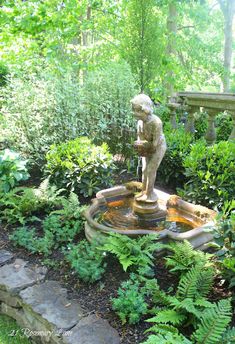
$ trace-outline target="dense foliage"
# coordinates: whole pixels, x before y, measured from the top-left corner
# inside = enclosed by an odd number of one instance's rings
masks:
[[[104,260],[105,256],[101,251],[97,250],[97,243],[93,243],[91,246],[86,240],[82,240],[76,245],[70,245],[67,251],[65,251],[65,256],[68,261],[71,265],[71,266],[78,275],[80,279],[86,282],[93,283],[100,279],[105,272],[105,268],[107,264]]]
[[[51,182],[55,183],[60,188],[64,188],[64,189],[78,192],[86,196],[90,196],[103,187],[109,186],[112,180],[111,177],[114,166],[113,163],[112,156],[109,152],[108,147],[105,143],[100,146],[96,146],[86,137],[81,137],[74,140],[58,145],[51,146],[50,151],[46,154],[47,163],[45,168],[47,173],[50,177]]]
[[[4,102],[2,110],[6,123],[5,136],[11,144],[30,158],[32,163],[36,162],[41,163],[45,160],[45,155],[51,144],[75,138],[78,133],[79,121],[78,122],[79,104],[79,88],[78,81],[68,72],[57,76],[49,72],[44,72],[27,74],[11,77],[7,86],[4,91]]]
[[[217,255],[220,262],[222,266],[223,275],[229,282],[229,287],[235,287],[235,279],[234,275],[235,269],[235,199],[230,202],[225,202],[221,212],[218,216],[216,225],[214,229],[214,240],[217,246],[218,250]]]
[[[60,274],[84,284],[94,283],[101,293],[104,288],[107,297],[105,270],[109,269],[109,276],[113,277],[113,267],[124,270],[119,275],[120,287],[112,291],[108,307],[113,309],[123,324],[135,325],[134,332],[139,322],[147,319],[146,344],[229,344],[234,342],[235,328],[229,328],[232,314],[235,280],[235,220],[234,216],[235,170],[235,143],[227,141],[232,129],[232,119],[228,112],[216,116],[217,143],[209,148],[203,139],[208,123],[206,114],[202,112],[195,114],[195,135],[186,134],[184,124],[188,113],[176,113],[178,129],[170,128],[170,113],[167,107],[168,97],[178,91],[188,90],[219,92],[223,83],[224,90],[229,91],[229,80],[234,85],[233,57],[228,61],[228,37],[232,47],[232,33],[227,37],[224,29],[228,28],[235,11],[226,11],[233,0],[184,0],[79,0],[26,0],[0,0],[0,58],[0,148],[6,150],[0,153],[0,219],[2,238],[9,237],[12,243],[45,264],[54,267],[58,264],[62,267]],[[222,210],[214,227],[216,254],[210,254],[194,250],[190,243],[159,244],[156,236],[131,237],[116,234],[106,235],[98,242],[89,243],[85,240],[82,213],[84,209],[80,202],[85,203],[97,190],[111,186],[114,178],[126,177],[126,172],[133,172],[138,158],[131,145],[136,138],[136,125],[130,105],[131,98],[140,91],[150,95],[156,104],[154,111],[162,119],[168,148],[158,172],[157,180],[166,191],[170,189],[178,190],[184,199]],[[168,250],[163,259],[156,256],[160,248]],[[39,185],[42,175],[49,177]]]
[[[132,143],[135,137],[135,122],[131,110],[130,101],[137,91],[134,79],[129,67],[126,63],[110,63],[107,67],[94,71],[88,73],[81,91],[82,113],[79,119],[79,123],[83,128],[83,132],[91,138],[97,144],[101,144],[105,141],[109,146],[112,154],[121,154],[126,158],[130,158],[133,153]]]
[[[208,206],[221,208],[224,202],[231,199],[231,195],[234,195],[235,191],[235,142],[229,141],[222,141],[212,146],[208,146],[202,141],[194,144],[189,155],[185,158],[184,162],[185,174],[188,180],[180,194],[190,201]]]
[[[176,130],[172,130],[169,126],[165,131],[166,140],[167,144],[167,149],[164,157],[158,171],[158,178],[164,185],[168,185],[170,187],[175,187],[183,185],[186,179],[185,176],[185,168],[183,164],[186,157],[189,153],[191,149],[191,144],[193,140],[193,136],[185,132],[184,128],[180,128]]]
[[[100,250],[114,254],[119,260],[125,272],[130,266],[134,266],[137,268],[143,268],[147,269],[153,265],[153,253],[161,248],[162,246],[160,243],[156,242],[156,235],[148,235],[133,239],[127,236],[116,233],[110,233],[108,237],[100,248]]]

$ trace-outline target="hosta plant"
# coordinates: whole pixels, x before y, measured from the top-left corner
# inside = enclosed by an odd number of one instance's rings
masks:
[[[8,150],[10,149],[5,149],[4,151],[0,153],[0,191],[4,192],[5,193],[16,186],[17,183],[23,180],[27,180],[29,176],[26,165],[27,161],[22,159],[18,153]]]

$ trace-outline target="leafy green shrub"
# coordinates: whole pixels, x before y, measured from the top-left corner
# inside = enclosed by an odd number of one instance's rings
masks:
[[[235,200],[229,202],[225,202],[221,212],[218,216],[216,225],[214,229],[214,240],[219,250],[217,253],[218,260],[221,262],[222,271],[224,276],[230,283],[230,287],[235,287],[235,275],[234,277],[235,269]]]
[[[224,141],[228,140],[229,137],[232,131],[233,124],[232,123],[232,119],[230,114],[225,112],[226,113],[221,113],[216,116],[215,120],[217,139],[217,141],[221,141],[224,140]]]
[[[34,228],[24,227],[18,227],[10,236],[9,234],[9,239],[16,245],[23,247],[29,251],[33,253],[43,253],[44,255],[48,255],[52,253],[52,249],[54,245],[54,238],[52,233],[48,233],[43,237],[38,237]]]
[[[109,236],[105,240],[103,244],[98,249],[114,254],[119,260],[125,272],[130,266],[134,266],[138,268],[145,268],[153,265],[153,253],[160,248],[162,248],[162,244],[156,241],[156,235],[147,235],[133,239],[127,236],[116,233],[109,233]]]
[[[164,129],[167,122],[168,124],[170,120],[170,110],[166,105],[162,104],[159,105],[154,108],[154,112],[162,121]]]
[[[184,174],[185,170],[184,165],[183,167],[183,162],[185,158],[189,153],[191,149],[191,144],[193,140],[193,136],[185,132],[184,128],[180,128],[176,130],[173,130],[169,128],[165,132],[166,139],[167,143],[167,149],[164,157],[158,171],[158,179],[165,185],[172,187],[180,186],[184,183],[186,179]]]
[[[4,151],[0,153],[0,190],[5,193],[16,186],[17,183],[22,180],[27,180],[29,176],[28,172],[26,167],[27,161],[21,159],[20,155],[18,153],[8,150],[10,149],[5,149]]]
[[[68,200],[62,199],[62,208],[58,210],[51,212],[42,222],[42,234],[38,235],[35,228],[30,228],[25,226],[16,229],[10,237],[11,240],[17,245],[22,246],[34,253],[38,252],[43,254],[48,255],[52,253],[52,249],[55,249],[59,247],[61,243],[68,243],[72,242],[75,236],[80,232],[82,228],[82,224],[81,213],[83,209],[80,205],[77,196],[71,193]],[[74,207],[76,203],[76,210],[74,213]],[[68,208],[71,206],[71,209]]]
[[[56,75],[43,70],[36,73],[32,73],[18,76],[13,75],[9,80],[8,85],[4,88],[2,113],[6,122],[5,136],[12,144],[18,150],[29,156],[31,163],[37,163],[41,164],[45,160],[45,155],[51,144],[70,140],[82,134],[83,134],[79,118],[80,108],[80,86],[78,80],[69,72],[63,71],[63,75]]]
[[[185,158],[184,162],[185,174],[188,180],[184,187],[184,189],[180,191],[181,196],[192,202],[199,203],[203,205],[221,208],[222,204],[227,200],[231,200],[231,195],[235,195],[235,142],[229,141],[228,142],[222,141],[212,146],[208,146],[202,141],[193,145],[190,154]]]
[[[203,112],[197,112],[195,115],[195,124],[194,122],[195,128],[195,132],[194,137],[197,139],[199,139],[205,136],[206,131],[208,126],[208,117],[207,113]]]
[[[114,167],[112,157],[108,150],[107,144],[103,144],[100,146],[96,146],[86,137],[81,137],[74,140],[58,145],[53,145],[50,150],[46,155],[47,163],[45,170],[50,177],[51,181],[56,184],[59,188],[63,188],[83,194],[85,196],[90,196],[103,187],[110,186],[111,182],[111,175]]]
[[[130,101],[136,93],[135,81],[131,72],[130,68],[127,63],[116,63],[112,62],[100,69],[93,70],[87,74],[82,90],[82,102],[83,114],[81,119],[85,125],[84,133],[88,136],[93,138],[95,144],[99,144],[106,142],[110,148],[111,154],[120,154],[127,158],[132,157],[133,153],[132,143],[135,139],[136,134],[136,124],[131,109]]]
[[[140,320],[142,315],[146,314],[148,309],[148,305],[145,299],[146,293],[143,287],[142,289],[140,283],[136,278],[135,274],[132,274],[130,279],[126,281],[121,283],[121,287],[117,290],[118,297],[111,299],[112,305],[113,310],[116,311],[122,322],[123,325],[127,322],[130,324],[137,324]]]
[[[105,268],[107,264],[104,261],[105,255],[100,251],[96,247],[96,243],[90,244],[85,240],[81,240],[77,245],[73,245],[69,246],[67,251],[64,250],[65,257],[75,271],[78,275],[80,279],[84,281],[89,283],[93,283],[100,279],[105,272]]]

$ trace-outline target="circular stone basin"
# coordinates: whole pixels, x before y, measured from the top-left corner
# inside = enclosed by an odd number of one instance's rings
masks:
[[[90,207],[85,210],[84,215],[86,220],[85,227],[85,232],[86,236],[89,241],[103,237],[109,233],[117,233],[134,237],[147,234],[157,234],[157,239],[166,242],[170,240],[175,240],[179,241],[188,240],[194,248],[201,248],[205,244],[213,239],[212,229],[214,225],[214,220],[217,213],[207,208],[186,202],[176,195],[170,195],[157,189],[154,190],[157,193],[159,206],[167,215],[163,218],[153,220],[139,217],[132,210],[132,205],[136,191],[125,186],[121,185],[98,192]]]
[[[132,207],[134,200],[133,196],[129,196],[127,197],[117,197],[107,202],[107,204],[100,207],[94,217],[97,222],[111,228],[114,228],[133,231],[134,230],[149,230],[158,232],[167,229],[173,232],[177,232],[179,233],[187,231],[198,226],[198,222],[191,218],[186,214],[180,213],[173,208],[168,209],[166,218],[161,219],[147,220],[140,217],[133,212]]]

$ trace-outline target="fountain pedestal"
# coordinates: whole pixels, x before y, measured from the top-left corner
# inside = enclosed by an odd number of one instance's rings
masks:
[[[133,206],[133,210],[135,214],[142,218],[146,220],[152,220],[157,219],[155,220],[161,219],[166,217],[167,211],[165,206],[159,204],[157,197],[155,199],[149,200],[139,200],[138,194],[134,199]],[[154,189],[154,192],[157,196],[157,190]]]

